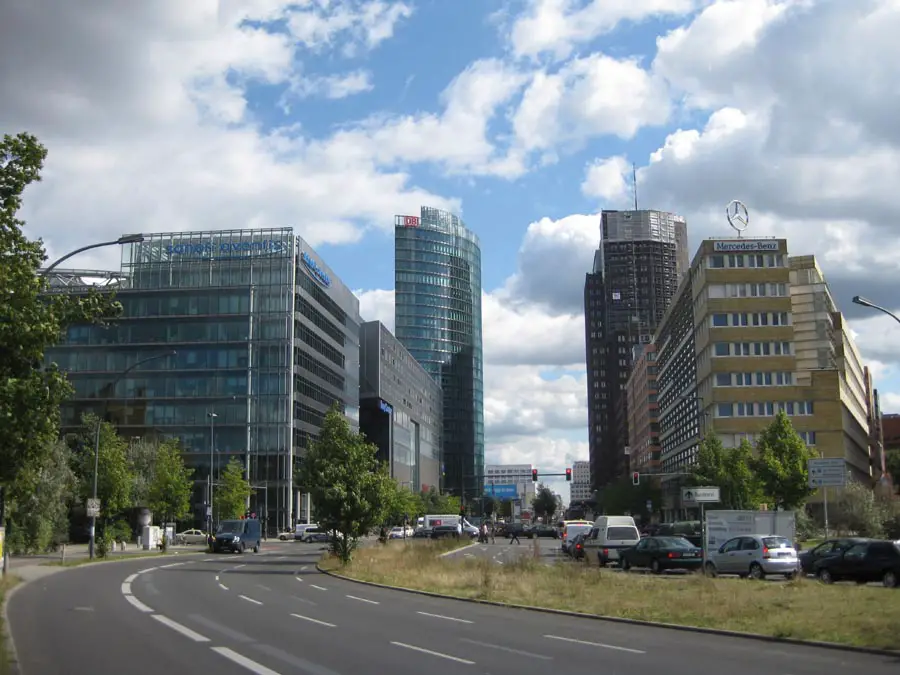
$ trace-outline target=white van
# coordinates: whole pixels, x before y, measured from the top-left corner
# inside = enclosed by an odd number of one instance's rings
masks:
[[[611,562],[618,562],[620,550],[636,545],[640,540],[640,534],[633,518],[629,516],[601,516],[596,519],[590,532],[584,539],[584,552],[586,563],[596,559],[602,568]]]

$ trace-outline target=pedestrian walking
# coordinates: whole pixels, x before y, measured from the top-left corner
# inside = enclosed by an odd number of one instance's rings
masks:
[[[510,531],[510,543],[511,545],[514,541],[517,545],[521,543],[520,542],[518,536],[518,532],[516,528],[511,528]]]

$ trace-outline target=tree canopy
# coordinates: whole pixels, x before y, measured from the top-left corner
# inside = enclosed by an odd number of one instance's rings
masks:
[[[238,518],[245,513],[247,500],[253,492],[249,483],[244,477],[244,469],[239,459],[232,457],[227,464],[220,477],[214,492],[214,508],[219,521]]]
[[[334,405],[325,416],[319,438],[311,445],[302,461],[298,477],[299,482],[310,493],[319,525],[328,531],[337,533],[333,540],[333,550],[343,563],[349,562],[360,538],[384,522],[385,516],[391,507],[391,497],[397,493],[391,478],[377,460],[377,446],[366,441],[363,435],[353,431],[338,407]]]
[[[157,449],[157,455],[154,465],[155,469],[148,490],[148,506],[164,523],[185,519],[190,513],[190,499],[192,491],[192,480],[193,470],[186,468],[179,445],[177,440],[170,440],[160,444]]]
[[[762,493],[777,509],[786,510],[794,509],[804,504],[814,490],[808,487],[808,460],[816,457],[796,431],[786,413],[782,409],[758,438],[756,446],[757,454],[752,466],[759,480]]]
[[[692,468],[690,482],[692,486],[718,486],[720,490],[719,508],[741,510],[745,509],[756,510],[761,502],[760,483],[753,469],[753,448],[746,439],[741,442],[738,448],[728,449],[724,448],[718,436],[710,435],[703,439],[699,447],[696,465]]]
[[[537,486],[536,494],[532,501],[532,507],[536,515],[540,517],[545,517],[549,518],[553,516],[558,506],[555,493],[548,487],[542,483]]]

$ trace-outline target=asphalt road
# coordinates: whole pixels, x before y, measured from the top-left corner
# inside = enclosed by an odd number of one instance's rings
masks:
[[[544,674],[563,668],[572,672],[603,672],[609,675],[637,675],[664,672],[668,675],[690,675],[727,669],[730,675],[819,675],[823,672],[854,671],[874,675],[897,675],[900,659],[624,625],[472,604],[369,587],[320,574],[314,569],[320,547],[289,543],[271,545],[261,554],[180,557],[177,562],[140,560],[75,568],[34,582],[17,591],[9,604],[11,627],[23,675],[148,675],[205,672],[264,675],[298,673],[311,675],[404,674],[454,675],[461,672],[519,675]]]

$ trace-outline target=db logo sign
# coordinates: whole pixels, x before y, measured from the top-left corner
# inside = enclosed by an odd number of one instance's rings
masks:
[[[420,218],[415,216],[403,216],[403,227],[419,227]]]

